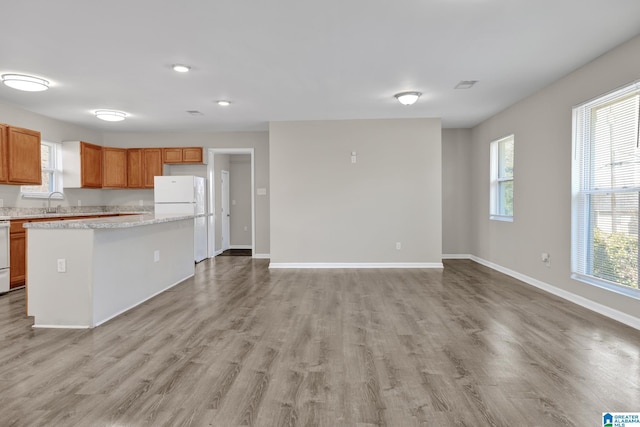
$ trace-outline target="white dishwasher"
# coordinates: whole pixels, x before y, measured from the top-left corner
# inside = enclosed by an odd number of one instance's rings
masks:
[[[10,271],[9,269],[10,265],[9,232],[9,221],[0,221],[0,294],[3,293],[8,292],[10,288]]]

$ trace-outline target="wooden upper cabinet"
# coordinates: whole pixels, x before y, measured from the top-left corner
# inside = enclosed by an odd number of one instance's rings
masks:
[[[203,163],[203,147],[187,147],[182,149],[182,159],[183,163]]]
[[[10,126],[6,126],[5,147],[7,182],[15,184],[31,184],[40,185],[42,181],[41,160],[41,143],[40,132]]]
[[[142,149],[127,149],[127,188],[143,188],[143,162],[142,155],[143,157]]]
[[[6,183],[8,180],[8,176],[6,160],[6,149],[8,134],[7,136],[8,129],[7,125],[0,124],[0,183]]]
[[[154,176],[163,176],[163,161],[162,150],[159,148],[146,148],[142,150],[143,168],[143,188],[154,188]]]
[[[127,156],[127,150],[122,148],[102,147],[103,162],[102,187],[105,188],[127,188],[127,167],[128,163]]]
[[[163,163],[170,164],[181,164],[188,163],[199,164],[203,163],[203,147],[171,147],[162,149],[163,157]]]
[[[163,163],[182,163],[182,148],[162,148]]]
[[[102,147],[100,146],[84,142],[80,142],[81,183],[81,186],[85,188],[101,188],[103,180],[103,160]]]

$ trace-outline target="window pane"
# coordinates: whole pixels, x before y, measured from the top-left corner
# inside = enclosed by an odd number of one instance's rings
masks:
[[[597,194],[590,196],[589,210],[591,247],[589,253],[590,275],[616,283],[638,289],[638,209],[639,199],[637,191],[629,193]]]
[[[514,146],[513,138],[509,138],[509,139],[501,141],[499,144],[499,165],[498,178],[506,178],[513,177]]]
[[[43,171],[42,174],[42,184],[38,185],[22,186],[21,188],[21,192],[26,193],[49,193],[53,191],[53,172],[49,172]]]
[[[640,150],[637,146],[638,142],[638,132],[637,128],[638,116],[638,95],[636,94],[592,109],[591,116],[592,129],[591,134],[591,146],[592,158],[591,162],[592,174],[590,188],[600,189],[621,188],[640,185]]]
[[[499,210],[498,215],[513,216],[513,181],[504,181],[498,183],[498,196]]]
[[[51,146],[45,144],[41,144],[41,162],[42,168],[52,169],[54,165],[53,164],[53,157],[52,153]]]

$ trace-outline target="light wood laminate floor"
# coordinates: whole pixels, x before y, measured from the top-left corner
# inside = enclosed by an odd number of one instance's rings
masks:
[[[640,411],[640,332],[538,290],[468,260],[445,261],[445,270],[268,270],[268,261],[243,257],[220,257],[198,264],[196,276],[119,317],[93,330],[32,330],[32,319],[24,317],[24,290],[0,296],[0,426],[479,426],[599,426],[602,411]]]

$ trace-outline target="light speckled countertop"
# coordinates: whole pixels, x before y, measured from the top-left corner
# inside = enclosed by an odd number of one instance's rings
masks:
[[[127,215],[140,215],[149,214],[149,212],[137,212],[134,211],[130,212],[71,212],[49,213],[29,214],[7,215],[0,216],[0,220],[25,220],[37,218],[56,218],[69,217],[80,216],[78,217],[87,216],[91,216],[100,217],[104,216]]]
[[[87,219],[59,221],[45,221],[25,223],[23,228],[34,229],[96,229],[119,228],[127,228],[162,223],[192,219],[197,217],[193,215],[175,214],[166,214],[162,215],[150,214],[143,214],[139,215],[132,215],[91,218]],[[70,216],[68,215],[57,215],[60,216]]]

